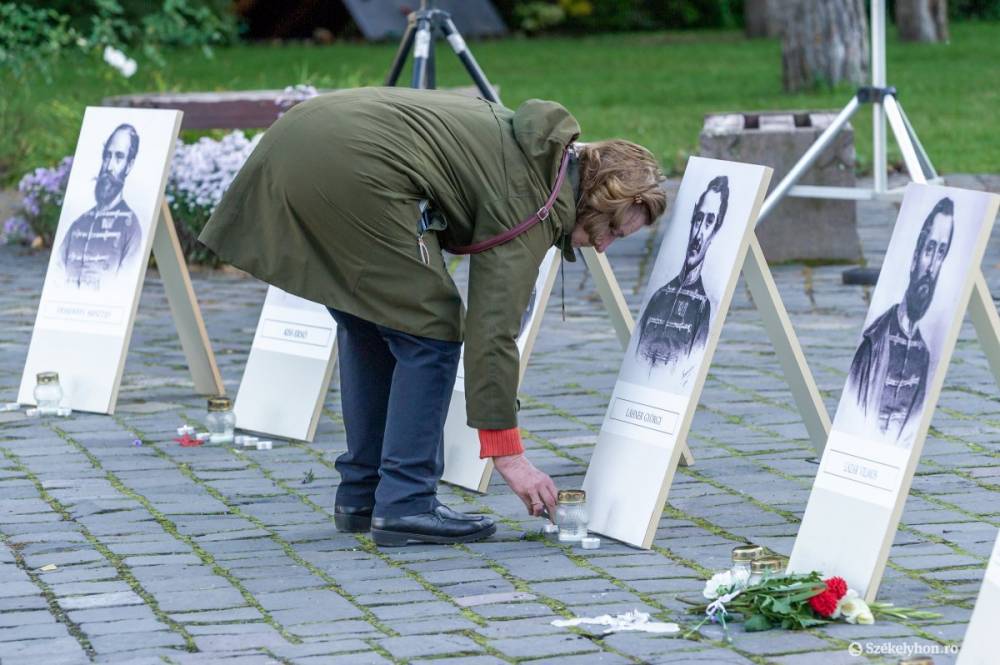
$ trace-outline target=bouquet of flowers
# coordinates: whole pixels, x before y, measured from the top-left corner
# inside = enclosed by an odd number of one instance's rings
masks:
[[[932,619],[941,616],[930,612],[896,607],[892,604],[879,602],[868,603],[840,577],[823,578],[820,573],[771,575],[754,584],[748,584],[746,579],[727,571],[714,575],[706,584],[703,594],[708,603],[693,603],[692,612],[706,615],[704,619],[686,633],[685,637],[692,634],[708,621],[720,623],[728,634],[727,622],[732,615],[741,615],[746,632],[764,631],[776,628],[799,630],[839,620],[854,624],[872,624],[878,616],[900,619]]]

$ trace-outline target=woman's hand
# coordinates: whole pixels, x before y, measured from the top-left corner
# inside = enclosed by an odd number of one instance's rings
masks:
[[[519,496],[524,503],[530,515],[537,516],[542,515],[543,508],[547,509],[550,519],[554,519],[556,510],[557,492],[555,485],[549,476],[539,470],[522,454],[511,455],[493,458],[495,466],[513,492]]]

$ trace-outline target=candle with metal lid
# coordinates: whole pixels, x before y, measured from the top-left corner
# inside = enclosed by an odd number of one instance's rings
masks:
[[[59,382],[59,376],[57,372],[41,372],[36,375],[36,386],[33,392],[36,402],[39,415],[57,415],[63,395],[63,392]]]
[[[579,542],[588,535],[587,527],[588,519],[585,490],[559,490],[557,497],[556,523],[559,528],[558,540],[562,542]]]
[[[206,420],[206,424],[209,434],[209,440],[213,443],[228,443],[233,441],[236,422],[231,400],[226,397],[213,397],[208,399],[208,414]]]

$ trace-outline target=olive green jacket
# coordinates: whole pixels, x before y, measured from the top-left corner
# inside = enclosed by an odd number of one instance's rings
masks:
[[[564,182],[550,217],[513,240],[469,258],[468,313],[463,317],[462,299],[447,270],[440,244],[459,246],[481,241],[512,227],[539,209],[552,189],[564,149],[579,135],[579,125],[560,104],[530,99],[514,111],[486,101],[444,92],[393,88],[363,88],[325,94],[299,104],[280,118],[267,132],[225,194],[199,239],[226,261],[286,291],[390,328],[434,339],[465,342],[465,368],[469,426],[482,429],[516,428],[516,395],[519,357],[515,340],[541,262],[548,248],[559,242],[572,261],[568,238],[577,217],[571,179]],[[417,239],[420,200],[430,200],[440,229],[424,236],[431,263],[423,262]]]

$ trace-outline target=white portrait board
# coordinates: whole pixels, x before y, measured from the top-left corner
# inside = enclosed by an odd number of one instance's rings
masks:
[[[790,559],[789,570],[796,572],[818,571],[826,575],[838,575],[870,601],[875,597],[956,340],[1000,202],[1000,195],[912,183],[907,188],[829,436]]]
[[[689,160],[667,224],[640,311],[583,484],[587,493],[590,530],[638,547],[649,548],[675,472],[749,244],[772,171],[762,166],[694,157]]]
[[[33,391],[37,372],[57,371],[64,394],[63,404],[75,410],[103,413],[113,413],[135,315],[154,237],[163,233],[158,227],[163,207],[164,188],[182,116],[179,111],[88,107],[84,117],[55,237],[18,395],[20,404],[34,404]],[[194,304],[196,322],[204,327]]]
[[[983,582],[966,631],[956,665],[995,665],[998,658],[998,641],[996,632],[1000,623],[1000,536],[997,537],[986,570]]]
[[[476,491],[485,492],[489,484],[493,469],[492,459],[480,459],[480,445],[477,430],[467,425],[463,344],[463,357],[460,362],[444,430],[444,454],[445,464],[442,481]],[[556,277],[560,251],[554,247],[549,249],[540,266],[529,305],[523,316],[517,342],[520,359],[518,386],[523,378],[535,340],[539,331],[553,283]]]
[[[310,442],[314,437],[336,361],[336,323],[325,306],[288,293],[274,286],[269,286],[234,406],[238,429]]]

